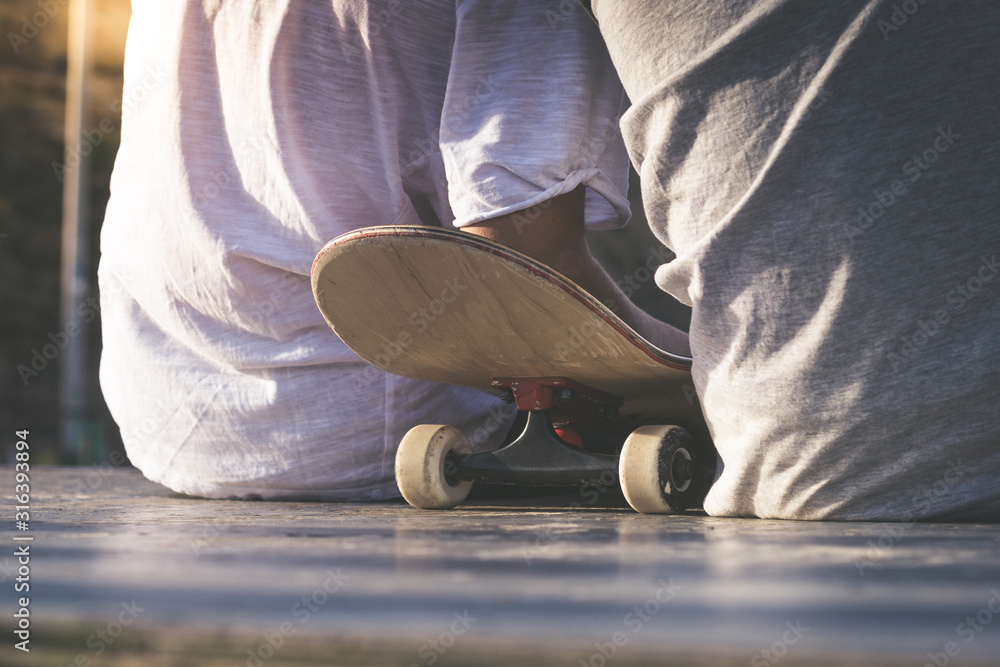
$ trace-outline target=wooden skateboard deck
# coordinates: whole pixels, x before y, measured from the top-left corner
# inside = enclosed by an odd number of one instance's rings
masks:
[[[493,378],[564,377],[624,399],[618,417],[632,421],[668,420],[679,425],[704,424],[690,377],[691,358],[661,350],[644,339],[606,307],[567,278],[527,256],[505,246],[465,232],[426,226],[383,226],[360,229],[332,240],[317,256],[312,269],[312,288],[320,311],[338,336],[363,359],[386,371],[413,378],[470,387],[494,393]]]

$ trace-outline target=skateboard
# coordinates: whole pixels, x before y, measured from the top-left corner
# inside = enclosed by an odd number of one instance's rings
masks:
[[[646,341],[605,306],[566,277],[526,255],[501,244],[465,232],[428,226],[382,226],[359,229],[330,241],[315,258],[311,274],[312,289],[319,309],[335,333],[364,360],[386,371],[412,378],[468,387],[494,393],[527,414],[521,435],[496,451],[475,453],[461,431],[448,425],[417,425],[400,442],[395,462],[396,481],[405,500],[418,508],[441,509],[458,506],[467,496],[473,483],[490,483],[565,486],[617,480],[628,503],[640,513],[665,513],[699,505],[713,480],[716,457],[690,378],[691,358],[660,349]]]

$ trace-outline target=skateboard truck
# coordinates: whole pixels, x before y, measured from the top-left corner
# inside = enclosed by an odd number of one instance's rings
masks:
[[[541,411],[530,411],[524,429],[517,439],[498,450],[472,455],[457,461],[454,476],[455,480],[501,484],[516,484],[550,486],[567,486],[595,483],[612,475],[612,479],[617,478],[618,456],[591,452],[565,442],[557,435],[548,415]]]
[[[610,415],[623,403],[619,398],[564,378],[495,378],[491,384],[501,390],[501,396],[528,414],[523,431],[514,441],[495,451],[471,455],[463,459],[455,460],[449,476],[454,480],[488,483],[563,486],[591,483],[617,477],[618,456],[585,450],[577,443],[568,444],[558,431],[568,435],[578,427],[587,429],[587,435],[601,412]]]
[[[595,422],[617,418],[617,409],[625,402],[620,397],[594,389],[583,384],[563,377],[543,377],[539,378],[494,378],[491,383],[494,388],[500,389],[500,397],[508,403],[514,403],[519,410],[527,412],[547,411],[555,433],[562,441],[582,448],[584,444],[583,432],[588,432],[588,444],[593,446]]]

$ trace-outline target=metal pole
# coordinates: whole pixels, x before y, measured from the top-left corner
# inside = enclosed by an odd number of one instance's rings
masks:
[[[63,463],[91,462],[88,422],[92,421],[93,403],[89,395],[87,377],[88,329],[80,314],[85,311],[91,273],[89,258],[89,196],[90,156],[93,146],[83,138],[88,118],[88,77],[91,70],[92,54],[90,35],[90,0],[70,0],[68,33],[62,233],[61,284],[61,332],[66,335],[66,346],[60,357],[60,433]]]

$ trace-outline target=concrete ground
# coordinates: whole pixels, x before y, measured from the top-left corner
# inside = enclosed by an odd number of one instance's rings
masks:
[[[178,496],[126,469],[34,468],[28,531],[10,529],[0,565],[4,626],[20,608],[19,597],[30,596],[30,654],[13,647],[19,639],[8,631],[0,650],[1,665],[206,665],[259,667],[263,665],[751,665],[1000,665],[1000,526],[814,523],[714,519],[695,513],[673,516],[641,516],[625,508],[589,506],[589,493],[500,502],[481,498],[449,512],[418,511],[401,504],[338,504],[206,501]],[[13,551],[29,545],[30,592],[15,593],[19,565]],[[9,480],[8,506],[13,506],[13,469],[6,467],[1,478]]]

